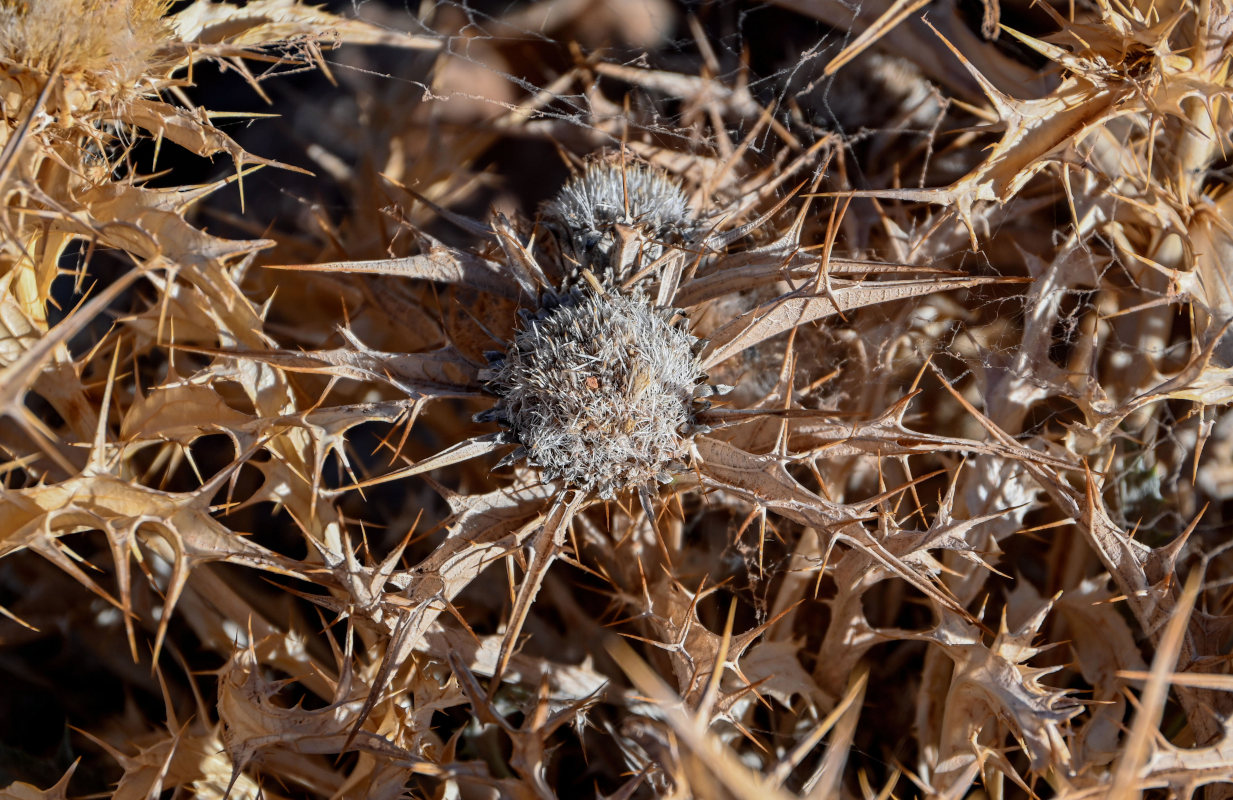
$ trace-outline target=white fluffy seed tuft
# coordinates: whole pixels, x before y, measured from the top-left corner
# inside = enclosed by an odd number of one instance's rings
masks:
[[[561,480],[569,485],[608,498],[618,491],[669,480],[671,471],[680,466],[692,426],[696,395],[705,378],[697,361],[696,340],[672,320],[673,313],[618,294],[581,289],[559,298],[561,304],[539,311],[516,336],[509,350],[482,374],[499,400],[487,417],[506,426],[508,440],[520,446],[513,454],[540,468],[547,480]]]
[[[583,172],[571,178],[544,208],[545,221],[558,233],[558,239],[566,256],[606,280],[621,280],[662,257],[666,245],[681,244],[693,238],[698,226],[683,190],[675,179],[647,164],[635,161],[627,163],[612,157],[589,163]]]

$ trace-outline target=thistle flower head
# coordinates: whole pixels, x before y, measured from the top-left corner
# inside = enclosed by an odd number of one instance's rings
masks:
[[[564,254],[578,264],[579,270],[588,269],[606,281],[621,281],[662,256],[666,245],[683,243],[692,239],[698,227],[681,186],[665,173],[639,161],[624,162],[615,156],[588,163],[583,172],[571,178],[544,208],[545,222],[556,232]]]
[[[624,488],[645,486],[655,480],[666,482],[684,454],[698,399],[711,393],[697,359],[698,340],[688,334],[672,310],[656,309],[641,299],[585,288],[557,297],[535,315],[529,315],[506,353],[495,357],[490,369],[480,373],[499,400],[493,409],[480,417],[504,424],[509,441],[520,446],[507,460],[523,457],[542,470],[545,477],[607,498]]]
[[[170,0],[12,0],[0,3],[0,60],[47,73],[55,65],[62,74],[76,75],[95,83],[108,79],[118,85],[130,84],[138,79],[155,51],[166,45],[171,29],[164,17],[171,4]]]

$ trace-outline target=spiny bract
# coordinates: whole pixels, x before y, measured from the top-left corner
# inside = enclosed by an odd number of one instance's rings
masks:
[[[665,244],[678,244],[690,241],[698,227],[683,189],[672,177],[643,162],[610,157],[588,163],[583,172],[571,178],[544,208],[545,221],[555,232],[565,255],[604,280],[621,281],[662,256]],[[632,236],[624,237],[618,226],[627,228]],[[628,240],[628,249],[621,244]]]
[[[494,355],[494,364],[480,374],[500,400],[480,418],[498,421],[507,428],[506,439],[520,446],[505,461],[526,457],[530,463],[541,468],[546,480],[557,480],[606,498],[621,490],[669,480],[684,454],[698,400],[713,392],[699,366],[697,352],[698,340],[683,330],[684,318],[674,311],[654,308],[643,300],[584,287],[556,297],[527,320],[506,353]]]

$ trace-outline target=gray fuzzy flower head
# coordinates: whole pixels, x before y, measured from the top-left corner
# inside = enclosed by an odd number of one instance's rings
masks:
[[[565,484],[608,498],[618,491],[670,480],[686,450],[696,406],[695,398],[709,394],[697,357],[698,340],[688,334],[670,310],[656,309],[643,301],[616,294],[578,288],[529,318],[507,351],[481,374],[499,400],[493,409],[480,417],[504,424],[508,441],[520,445],[506,461],[523,457],[541,469],[546,480],[562,480]]]
[[[588,163],[583,172],[572,177],[544,208],[544,220],[555,233],[565,256],[608,282],[622,281],[662,256],[666,246],[690,242],[699,228],[682,187],[666,173],[640,161],[623,162],[614,156]]]

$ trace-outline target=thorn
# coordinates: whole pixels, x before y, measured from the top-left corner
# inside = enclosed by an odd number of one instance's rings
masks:
[[[515,449],[500,459],[493,468],[495,470],[511,465],[527,456],[529,452],[527,448],[522,445],[518,445]]]
[[[472,421],[478,423],[483,423],[498,422],[500,418],[499,418],[497,409],[494,407],[478,412],[472,416]]]

